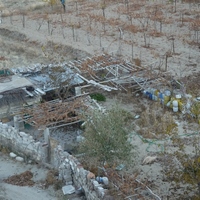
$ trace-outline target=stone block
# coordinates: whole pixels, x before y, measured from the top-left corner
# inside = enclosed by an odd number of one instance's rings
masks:
[[[97,192],[99,197],[102,198],[103,198],[104,194],[105,196],[104,188],[100,187],[98,187]]]
[[[33,136],[30,135],[29,138],[30,141],[34,141]]]
[[[9,127],[7,131],[9,132],[7,133],[11,133],[12,131],[13,130]]]
[[[13,128],[13,134],[16,135],[18,134],[18,130],[17,130]]]
[[[17,156],[15,159],[20,162],[23,162],[24,160],[24,158]]]
[[[11,152],[10,153],[10,157],[12,158],[16,158],[17,156],[15,153]]]
[[[72,178],[71,174],[67,174],[62,177],[66,180],[72,180]]]
[[[65,162],[68,163],[69,163],[69,159],[67,158],[65,158]]]
[[[42,157],[39,153],[36,158],[37,161],[41,161]]]
[[[36,148],[37,152],[40,147],[41,143],[39,142],[37,142],[33,145],[35,145],[35,150]]]
[[[63,172],[63,174],[70,174],[71,175],[72,174],[72,170],[68,168],[69,169],[64,169]]]
[[[97,191],[99,186],[101,185],[95,180],[92,181],[92,182],[94,190]]]
[[[68,185],[72,185],[74,183],[71,181],[66,181],[65,184]]]
[[[13,121],[14,119],[14,125],[15,129],[19,130],[23,130],[24,128],[24,122],[19,120],[21,119],[20,118],[22,117],[18,116],[14,116],[14,117]]]
[[[59,170],[65,169],[66,167],[65,168],[65,163],[63,163],[59,166]]]
[[[23,132],[19,132],[20,137],[26,137],[27,135],[27,134]]]
[[[79,174],[80,178],[81,176],[83,180],[86,181],[86,176],[87,178],[88,171],[83,168],[80,168]]]
[[[100,200],[100,197],[99,199],[96,192],[94,192],[88,191],[90,192],[86,193],[85,192],[87,200]],[[102,198],[101,197],[101,199],[102,199]]]
[[[72,194],[75,193],[75,188],[71,185],[65,185],[67,186],[63,186],[62,189],[64,195],[68,194]]]
[[[8,128],[8,125],[3,123],[2,126],[3,130],[4,129]]]

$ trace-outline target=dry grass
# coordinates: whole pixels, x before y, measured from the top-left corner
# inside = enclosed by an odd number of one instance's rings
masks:
[[[196,97],[200,96],[200,72],[198,73],[196,73],[192,75],[188,76],[186,80],[183,80],[183,81],[186,86],[187,93],[191,94],[195,97]],[[191,81],[186,81],[189,80]]]
[[[165,35],[165,33],[159,32],[155,30],[153,30],[147,34],[149,34],[149,36],[156,37],[161,37]]]
[[[57,170],[49,170],[46,176],[46,178],[44,184],[43,184],[45,188],[47,188],[52,185],[53,185],[54,189],[57,190],[61,189],[62,185],[63,187],[63,182],[60,180],[58,180],[58,176],[59,174]]]
[[[169,135],[177,133],[177,128],[176,130],[177,125],[175,123],[172,113],[166,110],[161,107],[160,103],[153,103],[150,107],[146,108],[146,110],[142,113],[140,118],[137,122],[137,125],[142,128],[137,132],[139,133],[144,137],[146,138],[159,139],[166,137],[166,135]]]
[[[184,3],[200,3],[200,0],[183,0]]]
[[[10,151],[10,149],[6,147],[5,147],[2,145],[0,145],[0,151],[4,154],[8,154]]]
[[[134,59],[135,65],[137,66],[141,66],[141,60],[139,58],[135,58],[137,59]]]
[[[30,171],[26,171],[22,173],[17,175],[14,175],[6,179],[4,179],[4,182],[14,185],[23,186],[33,186],[35,184],[33,180],[31,180],[33,177],[33,173]]]

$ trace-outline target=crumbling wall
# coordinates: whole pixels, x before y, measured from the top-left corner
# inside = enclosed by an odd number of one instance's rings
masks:
[[[59,173],[59,179],[64,181],[66,185],[75,185],[77,190],[85,193],[87,200],[97,200],[104,199],[104,195],[106,191],[103,189],[102,185],[97,182],[94,177],[89,176],[87,175],[92,173],[84,169],[77,159],[65,151],[59,145],[54,148],[54,150],[50,152],[53,154],[53,159],[51,163],[55,169],[58,169]],[[23,132],[18,131],[16,128],[0,122],[0,145],[1,145],[7,148],[11,151],[19,155],[25,159],[25,161],[34,160],[38,162],[45,163],[49,160],[47,159],[49,150],[47,148],[48,144],[35,141],[32,136]]]
[[[30,158],[30,159],[38,161],[43,161],[43,160],[45,156],[44,148],[43,148],[41,143],[34,140],[33,137],[28,134],[19,131],[13,127],[6,124],[0,122],[0,144],[7,148],[11,151],[16,152],[22,157],[25,158],[25,161]]]
[[[66,185],[73,183],[75,184],[78,190],[83,190],[87,199],[88,200],[97,200],[104,199],[104,198],[106,191],[102,186],[102,185],[98,183],[95,179],[96,178],[88,175],[92,173],[84,169],[79,161],[74,157],[66,152],[62,150],[61,146],[57,146],[57,148],[55,148],[54,159],[54,163],[57,169],[59,169],[59,174],[61,179],[66,181]],[[71,169],[71,176],[69,176],[69,169]]]

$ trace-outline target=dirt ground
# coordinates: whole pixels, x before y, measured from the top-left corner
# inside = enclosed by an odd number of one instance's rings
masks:
[[[168,72],[173,76],[180,78],[200,72],[200,45],[198,35],[200,5],[198,4],[177,2],[176,13],[174,5],[167,2],[169,1],[130,1],[128,14],[127,7],[122,0],[115,3],[112,1],[106,6],[105,11],[106,21],[102,16],[102,5],[99,0],[93,1],[87,0],[76,3],[72,1],[66,3],[66,12],[64,13],[60,4],[52,6],[52,8],[42,1],[26,0],[21,1],[11,0],[1,0],[0,5],[0,68],[21,68],[26,67],[40,63],[45,63],[49,64],[57,62],[63,62],[75,59],[79,59],[87,56],[105,53],[117,54],[125,59],[136,61],[140,59],[140,66],[165,69],[166,63],[166,55],[168,60],[167,67]],[[164,199],[171,195],[169,191],[170,184],[162,181],[161,172],[162,166],[157,162],[149,166],[144,166],[140,165],[143,158],[148,155],[155,155],[158,148],[156,145],[152,147],[155,151],[147,152],[148,144],[144,144],[136,135],[135,140],[139,146],[140,158],[138,161],[141,172],[141,178],[147,177],[150,180],[157,183],[153,190]],[[54,193],[50,190],[43,191],[35,186],[31,188],[25,186],[19,190],[19,186],[15,186],[4,183],[1,183],[0,199],[28,199],[32,200],[37,199],[57,199]],[[38,169],[32,166],[18,163],[1,156],[1,163],[0,178],[1,180],[11,175],[23,172],[30,169],[37,173],[36,179],[43,179],[44,169]],[[141,96],[131,96],[129,101],[128,96],[121,94],[114,97],[118,100],[122,98],[122,104],[124,108],[130,111],[135,115],[140,114],[152,103],[147,100],[142,100]],[[186,127],[186,133],[195,131],[199,128],[183,121],[179,117],[175,117],[178,124],[179,131],[182,133]],[[104,106],[109,106],[113,104],[113,98],[108,98]],[[128,100],[123,102],[124,99]]]
[[[62,200],[66,199],[73,200],[80,200],[82,199],[79,195],[75,194],[67,195],[63,195],[61,188],[62,184],[61,186],[55,190],[54,186],[50,184],[53,179],[56,179],[56,176],[52,176],[54,171],[44,166],[42,166],[33,163],[29,164],[22,162],[17,161],[9,156],[8,152],[3,152],[5,153],[0,152],[0,199],[3,200],[16,200],[14,199],[23,200],[27,199],[32,200],[39,200],[37,199],[46,200]]]
[[[35,200],[39,199],[48,200],[56,200],[57,198],[55,194],[51,192],[51,189],[43,190],[42,187],[42,181],[44,181],[45,180],[48,169],[43,168],[39,167],[36,165],[27,164],[18,162],[12,159],[7,155],[0,153],[0,164],[1,162],[0,169],[0,198],[1,200],[22,199],[26,199]],[[33,176],[31,180],[35,182],[37,184],[31,185],[33,184],[28,184],[25,186],[18,186],[15,184],[9,184],[9,181],[5,182],[5,179],[9,178],[10,176],[26,172],[27,170],[33,173]],[[12,183],[11,180],[10,183]]]
[[[38,63],[62,62],[71,59],[84,57],[88,54],[92,55],[106,53],[122,55],[124,59],[138,59],[141,61],[140,65],[143,66],[163,69],[167,66],[168,70],[174,76],[182,77],[189,74],[200,71],[200,55],[198,31],[199,23],[199,12],[200,7],[198,3],[182,3],[178,0],[176,6],[166,1],[139,1],[131,0],[128,5],[123,3],[127,1],[108,1],[104,10],[105,18],[102,18],[102,5],[100,1],[66,1],[66,12],[64,13],[60,4],[56,4],[52,8],[48,6],[41,0],[35,1],[32,0],[16,2],[2,0],[0,4],[1,16],[0,32],[1,38],[0,42],[1,46],[0,50],[1,52],[0,67],[20,67]],[[167,65],[166,64],[166,54],[167,56]]]

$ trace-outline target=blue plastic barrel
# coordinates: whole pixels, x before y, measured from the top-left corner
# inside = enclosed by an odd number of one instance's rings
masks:
[[[161,99],[165,98],[164,97],[163,93],[159,93],[159,98]]]

